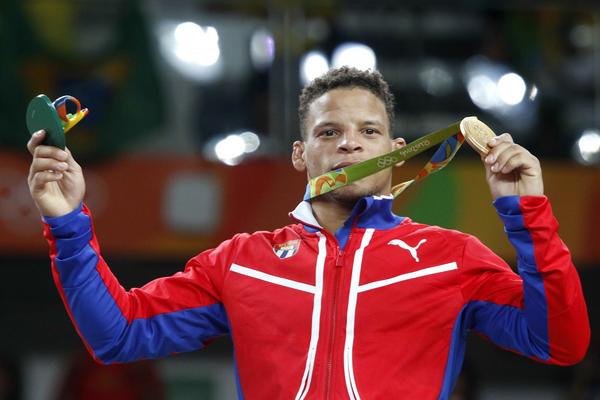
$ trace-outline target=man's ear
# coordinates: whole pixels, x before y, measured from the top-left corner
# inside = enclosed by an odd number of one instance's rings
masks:
[[[291,157],[293,166],[297,171],[302,172],[306,170],[306,163],[304,157],[304,151],[305,149],[303,141],[295,141],[293,144],[292,155]]]
[[[392,144],[393,150],[396,150],[407,145],[404,139],[402,138],[396,138],[392,140]],[[396,164],[395,167],[399,167],[403,165],[404,163],[404,161],[403,161]]]

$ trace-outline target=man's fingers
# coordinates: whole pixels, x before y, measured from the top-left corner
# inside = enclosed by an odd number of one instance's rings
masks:
[[[52,158],[61,161],[67,161],[69,156],[67,152],[53,146],[47,146],[39,145],[34,149],[33,154],[35,158]]]
[[[508,174],[524,165],[524,154],[520,153],[514,153],[511,157],[507,159],[502,163],[498,163],[493,165],[492,169],[494,172],[498,172],[504,174]]]
[[[36,157],[31,164],[30,171],[34,174],[38,172],[50,170],[62,172],[67,170],[69,166],[66,162],[50,158],[42,158]]]
[[[494,172],[501,172],[505,167],[508,161],[524,151],[524,149],[518,145],[505,143],[505,146],[496,148],[500,150],[496,155],[496,159],[494,164],[492,165],[491,170]]]
[[[483,161],[489,165],[492,165],[497,162],[501,154],[509,148],[515,144],[507,141],[501,141],[503,142],[498,142],[493,146],[485,157]]]
[[[69,149],[65,147],[65,152],[67,155],[65,162],[67,162],[73,169],[78,170],[81,168],[72,155],[72,154]]]
[[[53,146],[45,146],[41,144],[43,141],[46,134],[44,130],[40,130],[35,132],[31,137],[27,144],[28,151],[35,157],[46,158],[53,158],[62,161],[67,161],[71,156],[70,152],[65,151]]]
[[[487,143],[489,147],[493,148],[501,144],[506,143],[512,144],[514,141],[512,137],[509,133],[504,133],[498,136],[497,136],[492,139]]]
[[[512,144],[499,154],[496,162],[491,167],[492,172],[507,174],[517,169],[524,167],[528,168],[536,166],[540,162],[534,156],[521,146]]]
[[[38,172],[33,175],[30,182],[32,186],[33,191],[43,190],[45,185],[48,183],[58,181],[63,178],[63,173],[56,171],[41,171],[43,172]]]
[[[27,144],[27,148],[31,155],[34,155],[35,148],[41,144],[44,139],[45,135],[45,131],[44,130],[40,130],[33,133],[30,139]]]

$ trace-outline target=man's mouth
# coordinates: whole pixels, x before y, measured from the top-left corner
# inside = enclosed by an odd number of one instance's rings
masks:
[[[330,170],[333,171],[342,168],[348,167],[348,166],[356,164],[362,161],[358,160],[355,160],[357,161],[346,161],[335,164],[333,168]]]

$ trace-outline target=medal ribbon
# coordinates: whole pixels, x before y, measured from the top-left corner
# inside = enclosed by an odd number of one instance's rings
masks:
[[[344,186],[393,166],[398,163],[409,159],[423,152],[441,142],[441,144],[432,157],[413,179],[401,183],[391,188],[394,199],[413,183],[421,180],[445,167],[453,158],[464,141],[464,137],[460,130],[460,122],[456,122],[443,129],[433,132],[418,139],[397,150],[342,168],[331,171],[311,179],[307,185],[304,200],[308,200]]]

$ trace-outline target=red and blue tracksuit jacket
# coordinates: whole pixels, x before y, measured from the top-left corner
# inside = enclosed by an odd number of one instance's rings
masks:
[[[65,216],[45,219],[45,235],[49,243],[54,279],[68,312],[87,349],[97,362],[108,364],[158,357],[200,349],[216,336],[231,335],[234,345],[239,398],[251,399],[448,399],[464,359],[466,333],[475,331],[504,348],[546,363],[567,365],[579,362],[587,351],[590,334],[587,313],[579,278],[569,253],[557,234],[558,226],[546,196],[501,197],[494,204],[517,254],[518,274],[476,238],[460,232],[417,223],[391,213],[392,196],[374,196],[361,199],[345,224],[333,236],[318,225],[307,202],[302,202],[290,215],[298,222],[271,232],[243,233],[190,259],[183,271],[126,292],[102,259],[89,210],[84,206]]]

